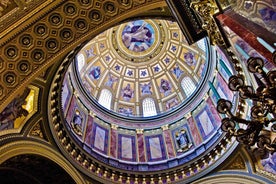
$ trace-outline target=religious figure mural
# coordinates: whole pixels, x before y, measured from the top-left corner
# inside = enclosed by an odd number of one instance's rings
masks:
[[[167,101],[166,104],[166,110],[170,110],[171,109],[179,104],[179,102],[176,96],[175,98],[173,98]]]
[[[140,84],[142,95],[147,95],[147,94],[151,95],[152,94],[151,87],[151,82],[148,83]]]
[[[83,119],[78,109],[76,109],[74,113],[74,114],[73,118],[71,122],[71,126],[73,130],[77,135],[82,136],[82,132],[83,134],[82,129]]]
[[[101,72],[101,68],[98,66],[93,66],[89,74],[92,78],[93,79],[98,80],[100,78]]]
[[[259,12],[263,21],[266,23],[272,23],[272,22],[276,23],[275,20],[276,22],[276,12],[272,9],[268,7],[265,7],[261,9],[260,8]]]
[[[264,170],[271,173],[276,174],[276,153],[272,153],[274,154],[269,154],[268,158],[264,159],[261,160],[261,165],[263,166]]]
[[[29,112],[21,106],[24,105],[26,105],[26,100],[25,100],[30,92],[30,90],[31,89],[27,88],[26,89],[22,95],[15,98],[0,114],[0,130],[10,129],[14,128],[14,121],[18,118],[24,116],[26,117],[27,116]]]
[[[96,56],[96,52],[94,48],[96,46],[92,45],[90,48],[85,50],[85,51],[87,58],[93,57]]]
[[[194,53],[190,52],[188,52],[184,54],[184,60],[189,66],[194,67],[196,64],[196,57],[195,59]]]
[[[129,83],[122,89],[121,94],[122,92],[122,98],[127,101],[131,101],[129,100],[134,97],[134,91],[131,87]]]
[[[119,113],[124,115],[129,116],[133,115],[133,109],[128,107],[129,108],[123,107],[119,107],[119,112],[118,110]]]
[[[143,20],[136,20],[138,21],[133,21],[128,24],[127,24],[122,33],[122,40],[125,46],[130,50],[135,52],[139,52],[147,50],[153,43],[154,41],[154,31],[151,25],[146,22]]]
[[[187,133],[185,129],[184,128],[180,130],[175,132],[175,137],[177,144],[177,152],[184,152],[189,150],[192,146],[192,144],[189,139]]]
[[[107,86],[113,88],[113,84],[118,81],[118,78],[109,73],[108,75],[108,79],[105,84]]]
[[[171,88],[172,90],[171,84],[168,80],[164,79],[161,79],[160,86],[160,92],[164,94],[164,96],[169,96],[167,95],[171,94]]]
[[[183,70],[182,71],[177,63],[174,68],[172,68],[174,69],[170,71],[174,74],[175,74],[175,75],[178,80],[183,73],[184,73]]]
[[[15,98],[0,114],[0,130],[10,129],[14,128],[14,121],[18,118],[24,116],[26,117],[29,113],[27,110],[22,107],[22,105],[26,105],[26,103],[27,103],[25,99],[26,99],[30,92],[30,89],[28,88],[27,87],[22,95]]]

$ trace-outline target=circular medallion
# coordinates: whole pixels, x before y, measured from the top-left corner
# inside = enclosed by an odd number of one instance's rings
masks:
[[[155,32],[153,28],[150,24],[143,20],[140,20],[136,21],[132,21],[125,26],[122,32],[121,38],[123,43],[128,50],[135,52],[142,52],[148,50],[153,44],[155,40],[154,36],[154,32]]]
[[[157,55],[162,47],[163,40],[162,39],[162,35],[164,35],[164,31],[162,27],[158,23],[158,21],[154,21],[146,19],[142,20],[137,20],[131,21],[114,28],[113,33],[114,33],[112,38],[113,40],[114,47],[119,55],[124,58],[126,57],[131,58],[133,62],[142,62],[149,61],[153,56]]]

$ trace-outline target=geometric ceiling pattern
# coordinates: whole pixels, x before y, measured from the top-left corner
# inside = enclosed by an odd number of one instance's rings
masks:
[[[82,85],[90,96],[108,109],[127,116],[150,116],[169,111],[183,105],[190,99],[190,95],[194,94],[199,88],[206,76],[206,72],[208,63],[208,56],[207,43],[205,38],[196,44],[189,45],[176,22],[157,19],[147,19],[145,20],[136,20],[124,23],[105,31],[90,41],[80,50],[75,59],[77,69]]]
[[[20,92],[30,81],[41,88],[36,90],[35,100],[39,91],[38,109],[34,108],[18,129],[27,130],[29,125],[23,126],[30,116],[49,115],[49,122],[53,136],[64,156],[77,168],[91,178],[96,178],[100,181],[115,183],[159,183],[190,182],[194,175],[203,176],[209,168],[214,169],[227,150],[231,150],[231,140],[227,137],[222,137],[216,122],[209,125],[210,120],[217,120],[221,117],[214,111],[217,97],[226,97],[235,101],[234,95],[225,88],[226,82],[229,77],[229,70],[225,69],[225,65],[231,70],[231,66],[219,48],[209,49],[208,40],[204,42],[208,49],[207,54],[212,56],[213,65],[209,68],[210,72],[207,76],[209,85],[202,85],[204,94],[197,94],[200,84],[197,73],[193,73],[190,77],[197,87],[190,96],[186,94],[180,84],[176,82],[177,74],[184,78],[184,71],[190,74],[184,60],[174,60],[183,72],[174,73],[174,65],[160,64],[161,72],[171,81],[173,92],[182,101],[168,110],[166,101],[172,96],[165,97],[165,93],[160,91],[161,81],[157,81],[155,87],[151,86],[151,93],[143,95],[140,83],[132,81],[126,72],[129,68],[134,70],[136,80],[144,79],[140,68],[145,68],[149,71],[154,72],[153,65],[146,63],[150,58],[140,60],[141,53],[162,53],[152,40],[150,47],[141,49],[139,45],[131,46],[122,42],[117,38],[118,43],[109,40],[115,37],[122,37],[120,34],[112,33],[101,39],[106,43],[107,49],[102,52],[97,51],[98,56],[102,54],[101,61],[88,59],[87,52],[90,48],[89,43],[82,48],[85,49],[75,54],[75,62],[61,83],[56,82],[64,72],[65,61],[54,78],[50,93],[47,111],[44,106],[47,102],[40,103],[41,96],[47,98],[44,91],[50,87],[46,80],[52,78],[51,73],[56,70],[54,66],[49,74],[45,69],[52,64],[59,61],[71,50],[107,27],[128,17],[125,12],[130,12],[129,18],[139,11],[158,7],[165,2],[156,0],[150,1],[131,0],[127,1],[89,1],[84,0],[72,1],[49,1],[40,6],[45,1],[10,1],[15,3],[3,12],[6,16],[1,18],[0,33],[1,56],[0,61],[1,78],[0,91],[2,109],[10,102],[14,95]],[[144,124],[137,120],[144,115],[142,100],[147,97],[158,98],[155,102],[158,113],[168,114],[168,120],[161,114],[157,117],[144,118]],[[85,79],[90,80],[88,88],[77,82],[76,70],[80,68],[78,60],[84,60],[86,64],[91,63],[87,68],[92,73],[92,77]],[[117,103],[111,102],[110,112],[101,107],[95,108],[94,106],[101,104],[100,96],[102,89],[109,89]],[[129,83],[133,83],[134,103],[121,97],[123,88]],[[124,60],[132,61],[126,65],[122,64],[122,72],[116,72],[116,68],[111,68],[104,66],[105,61],[104,54],[112,56],[110,65],[114,66]],[[106,84],[108,78],[106,73],[111,73],[120,80],[128,82],[119,84],[111,90]],[[44,61],[40,63],[31,62],[38,47],[43,50]],[[29,3],[35,9],[31,21],[29,15],[19,18],[18,10],[22,11],[24,16],[31,11],[24,5]],[[65,83],[63,90],[67,96],[58,105],[60,91],[55,90]],[[41,26],[47,29],[48,34],[43,37],[37,37],[37,28]],[[40,81],[32,81],[42,71],[46,72],[45,84]],[[172,58],[181,58],[181,52],[173,53],[167,46],[167,50]],[[94,65],[102,67],[99,79],[95,74]],[[239,1],[244,4],[262,3],[271,1],[252,1]],[[133,107],[132,114],[124,110],[120,112],[120,103],[124,108]],[[197,45],[187,46],[193,54],[198,54],[192,47],[201,47],[202,43]],[[58,109],[62,104],[64,117],[56,116]],[[124,26],[112,28],[119,32],[127,31]],[[59,44],[52,51],[50,46],[54,39]],[[51,21],[61,18],[62,22],[57,26]],[[85,24],[86,29],[78,32],[79,25]],[[46,142],[47,146],[56,149],[56,144]],[[13,28],[4,29],[12,23],[16,23]],[[46,118],[41,121],[47,127],[48,119]],[[18,2],[22,2],[22,6],[13,8]],[[28,123],[34,123],[38,118],[32,118]],[[71,122],[80,122],[81,127],[75,125]],[[88,95],[88,99],[81,98],[82,94]],[[25,139],[31,139],[28,134],[24,133]],[[168,74],[162,70],[168,67]],[[205,130],[204,118],[208,124]],[[9,55],[16,51],[14,58]],[[84,76],[84,72],[80,71],[79,76]],[[80,16],[83,22],[77,22]],[[204,58],[204,53],[198,56]],[[131,169],[139,172],[133,173]],[[1,143],[6,144],[5,139]],[[116,50],[111,52],[112,47]],[[77,120],[78,114],[81,119]],[[152,26],[154,32],[156,27]],[[185,105],[181,106],[183,100]],[[146,20],[153,24],[151,20]],[[210,60],[206,58],[206,63]],[[93,87],[93,91],[88,89]],[[178,89],[174,86],[178,85]]]
[[[113,27],[101,33],[65,59],[52,85],[54,91],[62,85],[61,100],[52,95],[48,104],[59,104],[63,109],[57,116],[55,107],[49,105],[49,111],[53,112],[50,116],[50,125],[60,147],[66,154],[72,152],[71,144],[76,152],[76,158],[81,157],[89,165],[93,163],[102,164],[107,168],[118,169],[126,172],[159,173],[172,168],[178,168],[184,172],[185,177],[191,177],[191,167],[194,173],[206,172],[212,168],[213,163],[223,158],[226,152],[222,147],[226,148],[231,151],[235,147],[220,130],[221,117],[214,107],[219,97],[230,99],[235,103],[237,98],[227,87],[227,81],[233,71],[231,65],[222,51],[209,45],[209,40],[205,38],[192,45],[188,45],[176,22],[159,19],[136,19]],[[152,107],[156,113],[146,113],[151,111],[146,109],[143,102],[152,98]],[[162,88],[162,81],[168,82],[167,89]],[[131,95],[125,93],[127,86],[131,90]],[[92,172],[82,167],[85,172]],[[100,97],[103,92],[105,94],[104,98]],[[59,79],[62,72],[64,77]],[[220,152],[221,156],[214,156]],[[62,122],[55,121],[60,118]]]

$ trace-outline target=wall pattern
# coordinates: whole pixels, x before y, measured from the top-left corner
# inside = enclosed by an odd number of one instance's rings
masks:
[[[86,88],[88,95],[100,103],[106,104],[100,100],[102,93],[107,90],[110,94],[110,102],[105,96],[105,101],[110,104],[109,109],[123,115],[130,116],[144,116],[143,101],[146,99],[153,99],[157,114],[170,111],[183,105],[183,101],[188,102],[191,95],[197,93],[198,89],[202,86],[207,74],[209,56],[209,52],[206,40],[202,40],[197,44],[189,45],[176,22],[169,21],[158,19],[147,19],[131,21],[109,29],[93,39],[82,48],[76,57],[77,72],[81,79],[82,86]],[[181,84],[184,78],[188,79],[192,82],[185,84]],[[184,92],[182,88],[186,88]]]

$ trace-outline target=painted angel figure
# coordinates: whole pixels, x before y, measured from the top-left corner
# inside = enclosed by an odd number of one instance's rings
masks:
[[[152,94],[151,87],[151,82],[148,83],[140,84],[142,95],[150,94],[151,95]]]
[[[96,56],[94,48],[94,46],[91,46],[90,49],[85,50],[87,58],[93,57]]]
[[[192,52],[188,52],[184,54],[184,61],[190,66],[195,66],[196,64],[196,60],[194,54]]]
[[[93,66],[89,74],[93,77],[92,78],[96,80],[100,78],[101,72],[101,68],[98,66]]]
[[[178,64],[175,64],[177,65],[173,68],[172,73],[176,75],[176,76],[178,80],[180,76],[184,73],[180,68]]]

